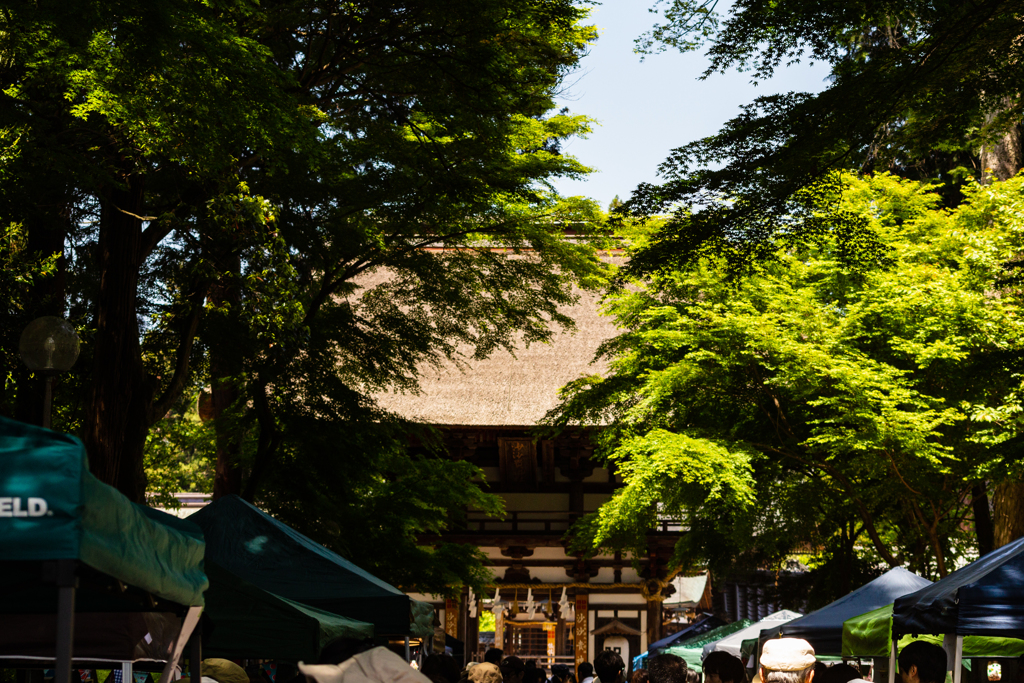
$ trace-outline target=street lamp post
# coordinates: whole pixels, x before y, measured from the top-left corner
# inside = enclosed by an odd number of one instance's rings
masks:
[[[57,374],[67,371],[73,366],[79,355],[79,339],[73,327],[64,319],[52,316],[43,316],[32,321],[22,332],[19,343],[19,352],[23,362],[31,370],[42,374],[45,378],[45,391],[43,421],[42,427],[49,428],[51,421],[52,387],[53,379]]]

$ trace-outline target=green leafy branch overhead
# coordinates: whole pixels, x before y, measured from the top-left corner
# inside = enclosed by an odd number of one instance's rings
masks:
[[[729,563],[745,554],[759,562],[776,562],[803,542],[824,549],[853,525],[866,553],[891,565],[908,564],[922,573],[945,575],[972,545],[962,537],[970,527],[972,486],[1019,476],[1024,335],[1019,298],[1007,283],[1006,258],[1021,251],[1024,214],[1018,210],[1024,178],[965,189],[966,201],[956,210],[939,209],[940,198],[931,187],[882,174],[866,177],[842,176],[842,199],[808,196],[818,213],[841,212],[859,222],[885,249],[885,259],[855,268],[842,255],[841,235],[824,233],[810,239],[784,240],[770,262],[748,277],[735,278],[725,257],[712,257],[635,282],[609,297],[607,307],[624,331],[601,348],[610,365],[607,376],[581,378],[563,389],[564,403],[547,417],[549,425],[603,424],[602,451],[623,475],[624,489],[575,530],[577,547],[624,549],[642,555],[645,534],[659,515],[682,516],[690,530],[676,550],[679,563]]]

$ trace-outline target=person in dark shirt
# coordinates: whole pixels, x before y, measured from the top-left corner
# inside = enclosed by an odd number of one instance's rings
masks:
[[[746,673],[742,661],[737,657],[727,652],[715,650],[709,653],[704,659],[702,665],[703,676],[707,683],[746,683]]]
[[[604,650],[596,656],[594,663],[594,669],[600,683],[625,683],[625,665],[620,655],[611,650]]]
[[[903,648],[898,657],[899,671],[902,683],[944,683],[947,669],[947,659],[945,651],[942,647],[921,641],[915,641]]]
[[[647,667],[650,683],[687,683],[687,666],[685,660],[675,655],[669,654],[661,654],[648,659]]]

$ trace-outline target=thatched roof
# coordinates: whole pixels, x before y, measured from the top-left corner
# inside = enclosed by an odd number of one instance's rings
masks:
[[[558,332],[549,344],[533,344],[528,348],[518,348],[514,355],[501,349],[484,361],[470,361],[465,372],[450,364],[440,370],[424,368],[421,381],[422,393],[417,395],[388,393],[376,396],[384,407],[408,418],[439,425],[528,427],[534,425],[551,409],[557,405],[559,388],[583,375],[604,373],[605,363],[592,363],[599,344],[617,334],[613,321],[599,312],[600,295],[583,291],[577,304],[564,310],[573,318],[577,326],[576,332]],[[607,262],[622,264],[622,257],[606,257]]]

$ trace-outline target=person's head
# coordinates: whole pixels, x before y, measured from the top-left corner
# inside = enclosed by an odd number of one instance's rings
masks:
[[[816,674],[817,683],[847,683],[861,678],[860,670],[849,664],[845,663],[838,663],[827,667],[822,675]]]
[[[563,664],[555,664],[551,667],[552,677],[552,681],[555,683],[566,683],[571,672],[570,666]]]
[[[526,669],[525,663],[518,657],[514,656],[504,657],[500,665],[501,676],[504,683],[523,683],[525,677]]]
[[[484,662],[475,665],[467,669],[467,680],[471,683],[502,683],[502,678],[498,666],[490,662]]]
[[[445,654],[437,654],[436,653],[428,656],[424,661],[421,669],[421,673],[433,681],[445,681],[448,683],[458,683],[461,675],[461,670],[459,665],[452,656]]]
[[[229,660],[221,658],[209,658],[203,660],[201,664],[201,676],[211,678],[220,683],[249,683],[250,679],[245,670],[239,665]]]
[[[746,683],[746,673],[742,661],[728,652],[717,650],[709,653],[702,663],[702,672],[707,683]]]
[[[502,649],[496,648],[490,648],[485,653],[483,662],[490,663],[495,665],[499,665],[504,656]]]
[[[916,641],[907,645],[898,655],[899,672],[903,683],[942,683],[945,679],[947,668],[947,658],[944,649],[939,646],[921,641]]]
[[[815,667],[817,662],[813,648],[806,640],[794,638],[770,639],[765,643],[760,660],[760,676],[763,683],[813,683]]]
[[[625,665],[620,655],[614,651],[606,649],[602,651],[595,657],[594,666],[594,670],[601,683],[624,683],[625,679]]]
[[[649,672],[645,669],[636,669],[632,674],[629,679],[629,683],[649,683]]]
[[[686,683],[687,667],[685,660],[675,655],[669,654],[661,654],[648,659],[647,667],[650,683]]]
[[[579,681],[581,682],[585,679],[594,675],[594,670],[593,665],[589,662],[583,662],[577,666],[577,676]]]
[[[692,669],[688,669],[686,675],[687,683],[701,683],[701,674]]]
[[[544,673],[543,669],[539,668],[535,660],[527,660],[525,663],[525,674],[523,679],[523,683],[545,683],[547,679]]]

